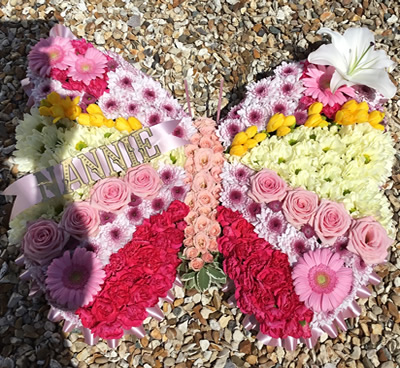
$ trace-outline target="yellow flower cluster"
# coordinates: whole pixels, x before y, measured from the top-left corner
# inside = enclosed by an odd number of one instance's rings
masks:
[[[276,135],[279,136],[284,136],[291,132],[291,128],[290,127],[294,125],[296,122],[296,118],[292,115],[286,116],[281,113],[275,113],[270,119],[267,125],[267,132],[270,133],[276,131]]]
[[[323,108],[323,104],[319,102],[313,102],[308,109],[308,117],[304,125],[307,127],[324,127],[328,126],[329,123],[322,117],[321,112]]]
[[[256,146],[261,142],[267,138],[267,134],[263,132],[258,132],[257,126],[251,126],[245,130],[247,131],[241,132],[236,134],[232,142],[232,145],[229,152],[230,155],[241,156],[245,153],[250,149]]]
[[[127,119],[120,117],[115,120],[109,119],[106,118],[98,105],[94,104],[90,104],[86,109],[87,113],[82,113],[82,108],[78,105],[80,98],[79,96],[71,100],[70,97],[62,98],[57,92],[53,92],[48,95],[46,99],[42,100],[39,109],[40,115],[53,117],[53,123],[57,123],[61,118],[67,118],[70,120],[75,120],[80,124],[86,126],[93,126],[98,127],[105,126],[111,128],[115,128],[119,131],[125,131],[130,132],[134,130],[142,129],[142,125],[138,119],[134,117],[130,117]]]
[[[80,98],[79,96],[72,100],[69,96],[63,99],[58,93],[53,92],[48,95],[46,99],[42,100],[40,105],[39,110],[40,115],[45,116],[50,116],[54,118],[52,123],[56,123],[63,118],[67,118],[71,120],[75,120],[81,113],[81,107],[78,105]]]
[[[373,127],[380,130],[384,130],[384,125],[380,124],[383,119],[385,115],[384,113],[376,110],[369,113],[369,106],[365,101],[358,104],[355,100],[351,100],[346,102],[336,114],[335,117],[335,122],[340,125],[350,125],[367,122]]]
[[[89,126],[94,126],[98,127],[105,126],[111,128],[113,127],[120,131],[126,131],[130,132],[133,130],[137,130],[142,128],[142,125],[138,119],[134,117],[130,117],[127,119],[120,117],[115,120],[109,119],[106,118],[98,105],[94,104],[90,104],[86,109],[87,113],[81,113],[77,118],[78,123],[82,125]]]

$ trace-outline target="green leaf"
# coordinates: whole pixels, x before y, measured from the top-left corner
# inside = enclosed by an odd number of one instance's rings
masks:
[[[109,138],[112,134],[113,133],[108,133],[110,132],[104,134],[104,138]]]
[[[80,151],[85,148],[89,146],[85,143],[86,142],[80,141],[76,144],[75,149],[79,151]]]
[[[327,182],[331,182],[333,180],[330,178],[325,178],[324,180]]]
[[[287,161],[283,158],[281,156],[278,160],[278,164],[284,163]]]
[[[323,150],[325,153],[329,151],[331,149],[328,147],[324,148]]]
[[[174,156],[173,155],[171,152],[170,157],[170,158],[173,164],[175,164],[177,162],[177,158]]]
[[[298,175],[301,170],[302,169],[296,169],[295,171],[295,175]]]
[[[196,272],[189,272],[187,273],[186,273],[181,276],[181,280],[184,281],[188,281],[192,279],[196,276]]]
[[[290,139],[288,143],[290,143],[288,144],[292,146],[295,145],[297,142],[298,144],[298,141],[294,139]]]
[[[365,164],[369,164],[367,163],[371,162],[371,159],[369,155],[365,154],[363,155],[365,159]]]
[[[351,191],[347,189],[343,191],[343,196],[344,196],[351,193]]]
[[[200,291],[204,291],[208,289],[210,287],[210,283],[211,279],[205,268],[203,268],[197,273],[196,278],[197,284],[199,288]]]
[[[222,282],[226,282],[226,276],[222,270],[218,268],[214,267],[208,267],[207,270],[208,273],[211,278],[217,281]]]
[[[309,139],[316,140],[316,135],[315,134],[311,134],[310,137],[311,138]]]
[[[305,320],[301,320],[303,321],[299,321],[300,325],[304,327],[307,323]]]
[[[195,288],[198,289],[197,285],[196,284],[196,280],[197,279],[193,278],[189,280],[185,283],[185,288],[187,289],[191,289]]]
[[[35,128],[38,132],[42,132],[42,131],[45,126],[45,125],[41,123]]]

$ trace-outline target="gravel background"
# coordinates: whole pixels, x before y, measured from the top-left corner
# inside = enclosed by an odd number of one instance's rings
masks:
[[[340,1],[308,0],[287,1],[223,0],[197,1],[169,0],[150,1],[94,0],[46,1],[0,0],[0,191],[16,178],[17,170],[11,168],[7,160],[14,148],[14,133],[16,124],[23,114],[27,100],[20,86],[20,80],[25,77],[28,51],[42,37],[47,37],[50,29],[57,22],[69,27],[77,36],[86,38],[98,47],[119,52],[135,66],[157,79],[185,105],[183,79],[188,79],[192,95],[192,104],[197,116],[215,116],[220,78],[224,79],[224,112],[242,98],[245,84],[264,76],[275,66],[286,60],[300,60],[321,44],[321,37],[314,34],[322,25],[340,31],[352,26],[364,26],[374,31],[379,48],[385,49],[394,61],[400,62],[399,2],[395,0],[344,0]],[[374,288],[371,298],[359,300],[363,311],[360,318],[348,320],[349,330],[333,340],[324,335],[313,351],[300,346],[292,353],[283,349],[263,346],[241,327],[242,313],[227,306],[225,296],[215,291],[202,295],[177,289],[174,305],[164,304],[165,320],[160,323],[152,320],[144,326],[149,335],[140,340],[128,335],[116,350],[110,350],[104,342],[88,347],[79,333],[63,334],[60,324],[54,324],[46,319],[48,308],[43,298],[29,298],[28,283],[17,281],[21,270],[14,262],[19,250],[7,243],[7,228],[10,205],[0,196],[0,367],[146,367],[227,367],[323,367],[392,368],[400,365],[400,318],[398,310],[400,303],[400,248],[398,243],[393,246],[390,261],[377,270],[384,282]],[[399,217],[400,163],[397,162],[386,190],[395,211],[395,222]],[[393,134],[398,150],[400,146],[396,132],[400,130],[400,101],[397,95],[388,105]],[[400,81],[400,70],[398,65],[391,75],[397,85]]]

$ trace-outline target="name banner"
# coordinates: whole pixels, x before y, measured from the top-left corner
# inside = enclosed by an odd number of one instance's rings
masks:
[[[179,120],[171,120],[152,127],[146,127],[136,131],[110,144],[91,149],[86,153],[67,159],[59,164],[25,176],[13,183],[0,194],[16,196],[11,215],[11,219],[28,208],[36,204],[74,191],[86,184],[92,184],[101,179],[115,175],[119,172],[138,165],[149,162],[164,153],[189,143],[185,140],[171,134],[180,122]]]

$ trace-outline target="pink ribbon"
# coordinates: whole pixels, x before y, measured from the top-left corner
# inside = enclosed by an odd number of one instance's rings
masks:
[[[150,316],[154,318],[159,321],[162,321],[164,317],[164,315],[160,308],[157,306],[153,306],[155,307],[147,308],[146,309],[146,310]]]
[[[188,108],[188,112],[191,118],[192,118],[191,103],[190,104],[189,90],[187,80],[184,80],[185,91],[187,103]]]
[[[99,341],[99,337],[95,337],[91,331],[91,330],[85,327],[83,327],[82,330],[83,335],[86,343],[89,345],[95,345]]]
[[[120,339],[108,339],[107,342],[108,346],[112,349],[114,349],[119,345]]]
[[[34,174],[26,175],[12,184],[1,194],[6,195],[16,196],[11,215],[11,219],[28,208],[36,204],[67,193],[65,186],[64,174],[62,164],[60,164],[40,171]],[[125,144],[121,144],[121,140],[114,143],[119,149],[123,160],[127,167],[136,166],[140,157],[144,160],[136,141],[133,137],[140,138],[144,142],[149,141],[153,150],[157,146],[161,154],[162,153],[184,145],[190,142],[171,134],[180,122],[179,120],[171,120],[143,130],[131,133],[128,140],[132,150],[137,159],[136,163],[132,162]],[[84,156],[92,162],[94,158],[92,153],[88,152],[74,158],[71,163],[79,174],[86,185],[90,180],[87,175],[80,158]],[[106,177],[112,172],[102,147],[95,150],[95,154]],[[117,172],[122,170],[121,167],[113,163],[111,169]],[[116,147],[112,144],[103,147],[107,147],[109,151],[114,152]],[[101,178],[94,174],[97,178],[97,180]],[[140,135],[146,132],[145,136]]]
[[[219,124],[220,116],[222,101],[223,87],[224,81],[221,77],[219,93],[218,103],[217,112],[217,116],[216,121],[218,127]]]

